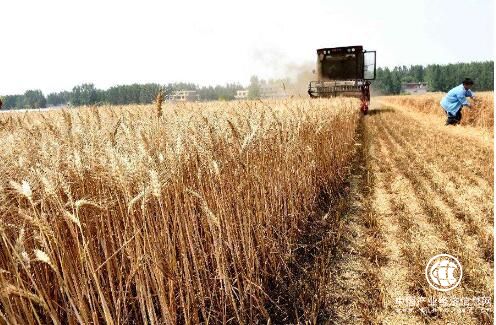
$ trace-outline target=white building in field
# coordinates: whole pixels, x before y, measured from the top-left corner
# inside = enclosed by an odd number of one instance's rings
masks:
[[[171,95],[170,95],[169,99],[175,101],[199,101],[200,97],[198,93],[197,95],[197,91],[191,90],[179,90],[181,91],[176,91]]]
[[[260,98],[283,98],[288,96],[286,92],[282,86],[275,84],[267,84],[263,83],[259,85],[259,94]],[[248,95],[249,91],[248,89],[244,89],[240,90],[236,90],[236,95],[233,97],[238,100],[243,100],[248,99]]]
[[[247,99],[248,97],[248,90],[244,89],[242,90],[237,90],[236,92],[235,99],[240,100]]]
[[[412,82],[410,83],[402,83],[401,87],[401,91],[408,94],[423,94],[427,92],[427,83],[425,82]]]

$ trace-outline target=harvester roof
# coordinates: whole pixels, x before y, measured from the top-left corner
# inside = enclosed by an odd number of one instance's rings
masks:
[[[322,54],[320,53],[327,54],[336,54],[355,53],[359,53],[363,51],[363,46],[359,45],[355,45],[357,46],[338,47],[330,48],[325,48],[317,49],[317,54]]]

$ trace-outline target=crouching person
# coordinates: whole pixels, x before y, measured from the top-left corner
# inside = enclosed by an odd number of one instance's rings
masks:
[[[455,125],[460,123],[462,117],[461,112],[463,106],[471,107],[470,103],[465,99],[468,97],[475,98],[475,96],[470,89],[474,83],[470,78],[465,78],[462,83],[458,86],[450,90],[440,103],[442,107],[445,111],[447,115],[446,125]]]

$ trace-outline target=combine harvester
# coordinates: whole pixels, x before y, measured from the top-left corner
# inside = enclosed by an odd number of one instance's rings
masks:
[[[362,46],[350,46],[348,47],[324,48],[317,50],[317,58],[316,71],[318,75],[318,80],[309,82],[308,94],[313,98],[325,97],[326,98],[340,96],[357,97],[361,99],[361,111],[365,114],[367,113],[370,100],[370,80],[374,80],[376,75],[376,51],[364,51]]]

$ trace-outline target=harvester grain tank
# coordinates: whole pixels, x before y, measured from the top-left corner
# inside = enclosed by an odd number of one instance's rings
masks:
[[[321,97],[332,97],[341,96],[356,97],[361,99],[361,111],[365,114],[367,113],[370,100],[370,80],[374,80],[376,75],[376,51],[365,51],[362,46],[350,46],[346,47],[324,48],[317,50],[317,61],[316,66],[317,80],[309,83],[308,93],[312,98]]]

